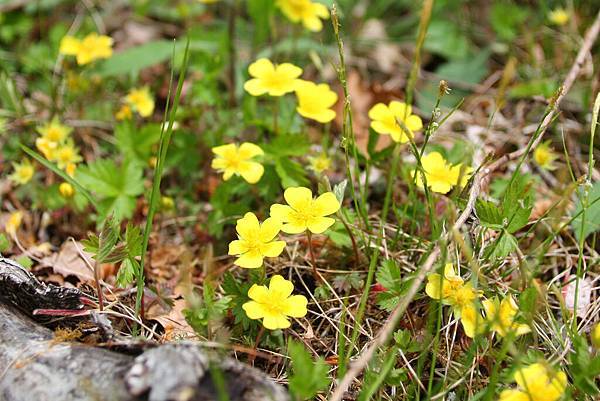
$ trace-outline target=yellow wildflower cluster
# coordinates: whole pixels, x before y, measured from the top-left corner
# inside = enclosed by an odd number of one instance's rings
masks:
[[[452,264],[448,262],[445,266],[443,276],[437,273],[429,274],[425,291],[428,296],[452,307],[454,315],[461,320],[465,334],[472,338],[477,334],[483,332],[486,326],[503,337],[513,334],[519,336],[531,331],[529,326],[515,321],[519,310],[517,305],[510,294],[501,301],[497,299],[484,299],[482,303],[485,314],[484,318],[477,313],[476,301],[482,296],[481,292],[474,289],[471,283],[467,283],[456,273]]]
[[[325,231],[336,221],[328,215],[336,213],[340,207],[340,203],[332,192],[325,193],[314,199],[310,189],[303,187],[292,187],[285,190],[284,198],[289,205],[275,204],[270,207],[270,217],[261,223],[253,212],[246,213],[243,218],[238,220],[236,226],[238,238],[229,244],[229,254],[237,257],[233,264],[245,268],[258,268],[264,265],[264,257],[277,257],[282,253],[286,245],[285,241],[276,239],[281,231],[290,234],[309,232],[317,234]],[[263,319],[264,327],[271,330],[290,327],[289,317],[303,317],[306,313],[307,299],[300,295],[291,296],[293,284],[277,274],[271,280],[269,287],[256,285],[249,290],[248,295],[251,300],[242,306],[250,319]]]
[[[295,92],[299,104],[296,110],[303,117],[323,123],[327,123],[333,120],[337,114],[331,109],[338,99],[338,95],[330,89],[329,84],[316,84],[299,78],[304,70],[290,63],[274,64],[268,59],[261,58],[250,65],[248,69],[249,74],[252,78],[244,83],[244,89],[253,96],[260,96],[264,94],[275,97],[283,96],[288,93]]]
[[[82,161],[79,151],[70,136],[72,129],[64,125],[55,117],[53,120],[46,124],[37,128],[37,132],[41,135],[36,140],[36,147],[46,159],[57,164],[58,168],[64,170],[69,176],[73,177],[78,163]],[[75,191],[71,184],[64,182],[59,187],[59,191],[62,196],[66,198],[72,197]]]
[[[121,115],[117,115],[117,119],[127,119],[131,118],[131,111],[135,111],[142,117],[148,117],[152,115],[155,107],[155,103],[148,87],[144,86],[143,88],[132,88],[124,99],[125,104],[123,106],[120,111]]]
[[[91,33],[81,40],[71,36],[66,36],[62,38],[60,45],[59,52],[64,55],[75,56],[78,65],[83,65],[88,64],[99,59],[106,59],[111,57],[113,52],[112,50],[113,40],[109,36],[99,35],[96,33]]]

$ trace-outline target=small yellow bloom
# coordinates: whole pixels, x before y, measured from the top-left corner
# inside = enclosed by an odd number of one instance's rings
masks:
[[[285,279],[281,275],[276,275],[271,278],[268,289],[266,286],[254,284],[248,291],[248,297],[252,300],[244,303],[242,307],[250,319],[263,319],[262,323],[265,328],[272,330],[288,328],[291,324],[287,316],[299,318],[304,317],[307,313],[307,298],[301,295],[291,295],[294,288],[292,282]]]
[[[299,77],[302,73],[302,69],[290,63],[286,63],[275,65],[269,60],[265,58],[261,58],[250,65],[248,69],[249,74],[253,78],[245,82],[244,89],[253,96],[259,96],[266,93],[271,96],[281,96],[294,91]]]
[[[330,89],[329,85],[323,83],[318,85],[309,81],[298,80],[295,90],[299,104],[297,108],[298,113],[304,117],[315,120],[321,123],[326,123],[331,121],[335,118],[336,114],[331,108],[337,101],[338,95]]]
[[[27,160],[22,161],[24,162],[18,163],[12,163],[14,171],[8,178],[16,184],[23,185],[29,182],[32,178],[34,174],[35,170],[32,164]]]
[[[175,205],[175,202],[173,198],[168,196],[162,196],[161,199],[161,208],[164,210],[170,210],[174,209]]]
[[[428,187],[434,192],[445,194],[451,190],[453,186],[458,185],[460,180],[460,186],[465,185],[473,170],[471,167],[465,167],[461,178],[461,171],[462,165],[460,164],[453,166],[448,163],[439,152],[432,152],[421,158],[421,161]],[[411,173],[419,188],[423,188],[422,172],[415,170]]]
[[[126,103],[135,111],[142,117],[149,117],[153,113],[155,105],[154,99],[151,95],[148,86],[143,87],[138,89],[132,89],[125,98]]]
[[[223,178],[226,182],[234,175],[240,175],[249,183],[253,184],[259,181],[265,171],[263,167],[260,163],[251,160],[255,157],[263,155],[264,153],[261,148],[254,144],[245,142],[239,146],[236,144],[230,144],[213,147],[212,151],[216,156],[213,160],[211,165],[213,169],[223,172]]]
[[[254,213],[248,211],[243,218],[237,221],[236,230],[238,234],[238,240],[232,241],[229,245],[229,255],[237,255],[238,257],[234,263],[239,266],[245,268],[257,268],[262,266],[264,257],[276,257],[280,255],[286,245],[285,241],[274,241],[281,229],[281,222],[269,217],[261,224]]]
[[[321,19],[325,19],[329,18],[329,12],[325,5],[309,0],[277,0],[276,4],[287,18],[294,23],[298,23],[301,22],[306,29],[316,32],[321,31],[323,26]]]
[[[65,170],[66,174],[70,176],[72,179],[75,175],[75,173],[77,165],[76,164],[71,162],[67,164]]]
[[[23,216],[23,214],[20,210],[15,212],[11,213],[8,220],[5,225],[5,232],[8,233],[11,237],[15,237],[17,231],[21,225]]]
[[[492,330],[496,331],[500,336],[504,337],[513,332],[517,337],[530,332],[531,330],[528,325],[515,322],[515,318],[519,310],[515,301],[510,294],[499,302],[497,298],[484,300],[482,303],[486,314],[486,320],[490,323]]]
[[[128,105],[122,105],[115,115],[115,117],[118,121],[129,120],[132,118],[132,111],[130,106]]]
[[[539,144],[534,151],[534,159],[540,168],[547,170],[554,170],[556,167],[553,162],[559,157],[550,147],[550,142],[546,140],[546,142]]]
[[[79,154],[77,149],[72,141],[66,141],[65,143],[57,148],[54,153],[54,158],[57,164],[60,169],[66,169],[69,165],[79,163],[82,159]]]
[[[63,198],[70,198],[74,195],[75,191],[75,190],[71,184],[66,182],[64,182],[59,185],[59,192]]]
[[[556,372],[544,363],[535,363],[524,368],[518,369],[514,375],[514,379],[520,388],[516,389],[504,390],[500,395],[499,401],[556,401],[562,396],[566,388],[567,382],[567,377],[563,371]]]
[[[52,121],[36,129],[42,138],[49,142],[55,143],[57,144],[62,142],[67,139],[73,128],[63,125],[55,116]]]
[[[440,274],[434,273],[429,275],[425,291],[431,298],[440,300],[443,304],[451,306],[454,314],[461,322],[466,335],[472,339],[480,329],[479,324],[483,319],[478,315],[475,302],[481,295],[480,291],[475,290],[470,282],[465,284],[463,279],[455,273],[453,266],[450,263],[445,265],[444,274],[443,278]]]
[[[324,171],[328,170],[331,166],[332,162],[330,158],[324,152],[317,157],[308,157],[308,159],[310,163],[310,168],[317,173],[321,173]]]
[[[370,127],[376,132],[383,135],[390,135],[395,142],[404,143],[408,142],[413,135],[415,131],[419,131],[424,127],[420,117],[412,113],[412,107],[403,102],[395,101],[391,101],[388,106],[382,103],[378,103],[371,108],[368,114],[371,121]],[[405,131],[405,128],[408,129],[410,138]],[[402,122],[405,127],[401,126],[398,121]]]
[[[99,35],[96,33],[89,33],[82,41],[72,36],[65,36],[61,41],[59,52],[62,54],[67,55],[75,56],[77,61],[78,65],[84,65],[99,59],[106,59],[112,57],[112,50],[113,40],[109,36]]]
[[[284,191],[284,197],[288,205],[276,204],[272,205],[270,209],[270,216],[284,223],[282,227],[283,232],[291,234],[296,234],[308,231],[317,234],[323,233],[335,223],[335,219],[326,216],[336,213],[340,207],[340,203],[333,192],[327,192],[314,199],[310,189],[303,187],[290,187]]]
[[[549,12],[548,17],[549,21],[554,25],[563,26],[569,21],[570,17],[569,13],[563,8],[556,8],[556,9]]]
[[[36,146],[37,148],[47,160],[51,161],[55,161],[55,153],[58,146],[57,142],[52,142],[42,137],[36,139]]]
[[[596,348],[600,348],[600,323],[599,323],[594,326],[594,327],[591,332],[591,337],[592,345]]]

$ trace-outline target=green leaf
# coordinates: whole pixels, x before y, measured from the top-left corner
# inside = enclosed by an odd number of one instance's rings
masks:
[[[490,14],[490,21],[493,28],[499,38],[505,41],[511,41],[517,37],[519,30],[529,13],[528,9],[522,5],[513,4],[508,2],[494,2]]]
[[[504,232],[496,244],[496,241],[494,247],[488,249],[492,250],[490,257],[497,259],[502,259],[509,255],[512,252],[517,249],[518,245],[517,239],[513,235],[506,231],[502,231]]]
[[[285,156],[305,156],[310,149],[310,143],[305,135],[292,134],[285,134],[275,137],[271,143],[262,145],[264,152],[275,158],[281,158]]]
[[[33,260],[28,257],[29,256],[23,255],[16,258],[15,261],[24,268],[26,269],[30,269],[33,265]]]
[[[482,79],[488,75],[488,67],[487,62],[490,55],[490,50],[481,50],[476,55],[460,59],[455,59],[443,64],[438,68],[436,70],[436,74],[445,79],[451,82],[455,82],[475,84],[479,83]]]
[[[115,54],[101,65],[98,72],[102,77],[119,75],[124,74],[137,75],[139,71],[143,69],[165,61],[171,58],[173,51],[174,42],[163,40],[159,40],[131,48],[119,53]]]
[[[497,205],[490,201],[486,201],[481,199],[477,199],[476,204],[476,213],[480,220],[482,225],[491,228],[495,228],[502,225],[502,217],[499,209]]]
[[[241,323],[244,330],[248,330],[251,324],[251,320],[247,316],[246,312],[243,310],[242,305],[249,300],[247,293],[253,283],[245,281],[241,284],[230,272],[226,272],[223,279],[221,286],[224,292],[231,300],[231,310],[235,320],[235,324],[239,324]]]
[[[146,164],[152,155],[154,147],[159,142],[161,128],[159,124],[148,124],[142,127],[138,131],[131,121],[125,121],[115,126],[115,132],[116,144],[127,159],[140,162],[142,165]]]
[[[121,264],[118,272],[116,280],[117,285],[121,288],[125,288],[134,281],[135,274],[139,269],[139,263],[135,259],[131,258],[125,258]]]
[[[124,162],[121,166],[117,166],[112,160],[98,160],[87,165],[82,166],[77,169],[76,176],[79,182],[88,190],[101,195],[103,199],[98,203],[99,213],[104,218],[110,214],[113,214],[117,222],[132,216],[136,203],[136,198],[144,192],[143,179],[143,172],[141,167],[138,163],[128,162]]]
[[[275,165],[275,169],[281,180],[282,186],[285,188],[297,186],[305,186],[309,184],[309,181],[306,175],[306,172],[304,167],[298,163],[288,158],[282,158],[277,158]]]
[[[0,233],[0,253],[5,252],[10,248],[10,242],[8,238],[4,233]]]
[[[527,224],[533,207],[533,194],[531,190],[531,183],[526,175],[517,174],[508,187],[504,195],[502,203],[502,216],[508,225],[506,228],[509,233],[514,233],[523,227]]]
[[[102,229],[98,238],[98,250],[95,257],[98,262],[101,263],[105,262],[108,257],[112,252],[114,247],[118,241],[120,234],[120,230],[117,223],[113,217],[110,217],[107,222]]]
[[[310,353],[305,349],[303,345],[294,341],[290,341],[288,348],[288,354],[292,360],[292,373],[289,377],[289,390],[297,397],[304,400],[311,399],[320,391],[326,388],[329,384],[328,371],[328,367],[323,358],[319,358],[314,362]]]
[[[400,269],[397,265],[395,261],[391,259],[388,259],[383,262],[381,266],[378,270],[376,274],[377,282],[384,286],[388,291],[400,292],[402,288],[402,275]]]
[[[585,212],[585,223],[583,220],[583,212],[582,214],[584,197],[583,191],[577,191],[577,199],[575,204],[575,208],[572,215],[575,216],[579,214],[572,222],[571,226],[578,241],[582,235],[585,240],[590,234],[600,230],[600,181],[597,181],[589,190],[589,197],[588,206]]]
[[[463,33],[458,25],[446,19],[438,19],[432,21],[428,27],[426,39],[424,44],[424,48],[429,51],[443,56],[449,59],[460,59],[465,58],[468,54],[470,45],[467,36]]]

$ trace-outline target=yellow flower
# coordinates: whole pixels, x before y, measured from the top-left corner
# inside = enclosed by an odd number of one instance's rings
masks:
[[[556,401],[562,396],[566,388],[567,382],[567,377],[563,371],[556,372],[544,363],[535,363],[524,368],[518,369],[514,375],[514,379],[520,388],[516,389],[504,390],[500,395],[499,401]]]
[[[594,326],[594,327],[591,332],[591,337],[592,345],[596,348],[600,348],[600,323],[599,323]]]
[[[67,142],[57,148],[54,153],[54,159],[60,169],[65,169],[72,164],[75,164],[81,161],[82,159],[72,141],[65,141]]]
[[[122,105],[115,115],[115,118],[120,121],[124,120],[128,120],[132,118],[132,111],[130,106],[128,105]]]
[[[236,144],[230,144],[213,147],[212,152],[216,155],[211,164],[212,168],[224,173],[222,178],[226,181],[230,179],[233,175],[240,175],[249,183],[253,184],[259,181],[265,171],[263,167],[260,163],[250,160],[253,158],[264,154],[261,148],[254,144],[245,142],[238,147]]]
[[[125,98],[126,103],[135,111],[142,117],[148,117],[153,113],[155,105],[154,99],[153,99],[147,86],[137,89],[131,89],[127,96]]]
[[[71,162],[66,165],[65,170],[66,174],[73,178],[75,175],[76,168],[77,166],[75,163]]]
[[[290,63],[286,63],[275,65],[269,60],[265,58],[261,58],[250,65],[247,72],[254,78],[245,82],[244,89],[253,96],[259,96],[267,93],[271,96],[281,96],[287,93],[293,92],[296,86],[299,77],[302,73],[302,69]]]
[[[5,225],[5,230],[11,237],[15,237],[16,233],[20,226],[22,222],[23,214],[20,210],[15,212],[11,213],[8,220]]]
[[[55,116],[52,121],[36,129],[43,139],[49,142],[56,143],[60,143],[67,139],[72,130],[71,128],[60,123],[60,122]]]
[[[212,4],[217,2],[220,0],[197,0],[201,3],[206,4]]]
[[[444,194],[450,191],[452,187],[459,184],[459,178],[461,178],[461,171],[462,165],[458,164],[454,166],[450,165],[439,152],[432,152],[420,158],[424,171],[428,187],[435,192]],[[413,170],[411,174],[419,188],[423,188],[423,183],[421,171]],[[473,171],[471,167],[466,167],[463,172],[461,181],[459,185],[464,186]]]
[[[20,185],[24,185],[30,181],[34,174],[35,170],[32,164],[27,160],[25,160],[21,163],[12,163],[14,171],[8,178],[15,183]]]
[[[562,26],[566,24],[569,21],[570,17],[569,13],[563,8],[558,7],[554,10],[550,11],[548,15],[548,18],[551,23],[555,25]]]
[[[236,230],[238,234],[238,240],[232,241],[229,245],[229,255],[237,255],[238,257],[234,263],[239,266],[245,268],[257,268],[262,266],[264,257],[276,257],[280,255],[286,245],[285,241],[274,241],[281,228],[281,223],[274,218],[267,218],[261,225],[253,212],[247,212],[243,218],[237,221]]]
[[[371,121],[370,127],[376,132],[383,135],[390,135],[395,142],[404,143],[408,142],[410,138],[405,131],[404,127],[409,130],[410,137],[412,137],[413,133],[422,129],[423,125],[420,117],[412,113],[412,107],[403,102],[395,101],[391,101],[388,106],[382,103],[378,103],[371,108],[368,114]],[[401,121],[405,127],[401,126],[397,121]]]
[[[550,147],[550,143],[551,142],[547,141],[538,145],[534,151],[534,159],[540,168],[547,170],[554,170],[556,167],[553,162],[559,157]]]
[[[475,301],[481,296],[481,292],[473,289],[471,282],[465,284],[463,279],[455,273],[452,264],[445,264],[444,277],[437,273],[429,274],[425,291],[430,298],[441,300],[442,303],[451,306],[454,314],[461,322],[466,335],[473,338],[476,332],[480,331],[478,323],[483,320],[478,314],[475,305]]]
[[[332,162],[330,158],[324,152],[317,157],[308,157],[310,164],[310,168],[317,173],[321,173],[324,171],[328,170],[331,166]]]
[[[113,41],[110,37],[103,35],[99,35],[96,33],[89,33],[82,41],[72,36],[65,36],[61,41],[59,52],[62,54],[76,56],[77,63],[80,65],[84,65],[92,62],[98,59],[104,59],[112,57],[112,47]]]
[[[298,113],[304,117],[315,120],[321,123],[326,123],[331,121],[335,118],[336,114],[331,108],[337,101],[338,95],[330,89],[329,85],[323,83],[318,85],[309,81],[298,80],[295,90],[299,104],[297,108]]]
[[[173,198],[168,196],[162,196],[161,199],[161,208],[164,210],[170,210],[174,209],[175,205],[175,202]]]
[[[510,294],[499,302],[497,298],[484,300],[482,303],[486,316],[486,320],[490,323],[492,330],[496,331],[500,336],[504,337],[513,332],[517,337],[530,332],[531,330],[528,325],[515,322],[515,318],[519,310],[515,301]]]
[[[322,30],[323,25],[321,19],[325,19],[329,18],[329,13],[325,5],[309,0],[277,0],[276,4],[287,18],[294,23],[302,23],[306,29],[316,32]]]
[[[59,185],[59,192],[63,198],[69,198],[74,195],[75,191],[72,185],[66,182],[64,182]]]
[[[340,209],[340,204],[333,192],[327,192],[314,199],[313,199],[311,190],[304,187],[290,187],[284,191],[284,197],[288,205],[276,204],[272,205],[270,209],[270,216],[284,223],[281,230],[286,233],[293,234],[301,233],[307,230],[316,234],[322,233],[335,223],[334,219],[326,216],[336,213]]]
[[[268,289],[266,286],[254,284],[248,291],[248,297],[252,300],[244,303],[242,307],[250,319],[263,319],[262,323],[264,327],[270,330],[283,329],[291,326],[288,316],[297,318],[304,317],[307,312],[307,298],[301,295],[291,295],[294,288],[292,283],[279,275],[276,275],[271,278]]]

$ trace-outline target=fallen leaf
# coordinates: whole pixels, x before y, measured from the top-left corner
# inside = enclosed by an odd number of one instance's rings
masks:
[[[68,241],[63,244],[58,252],[45,257],[41,261],[41,267],[52,267],[54,273],[62,275],[63,277],[74,276],[83,281],[90,281],[94,280],[94,275],[92,271],[83,260],[81,255],[84,255],[90,262],[93,256],[89,253],[83,251],[83,245],[72,241]]]

